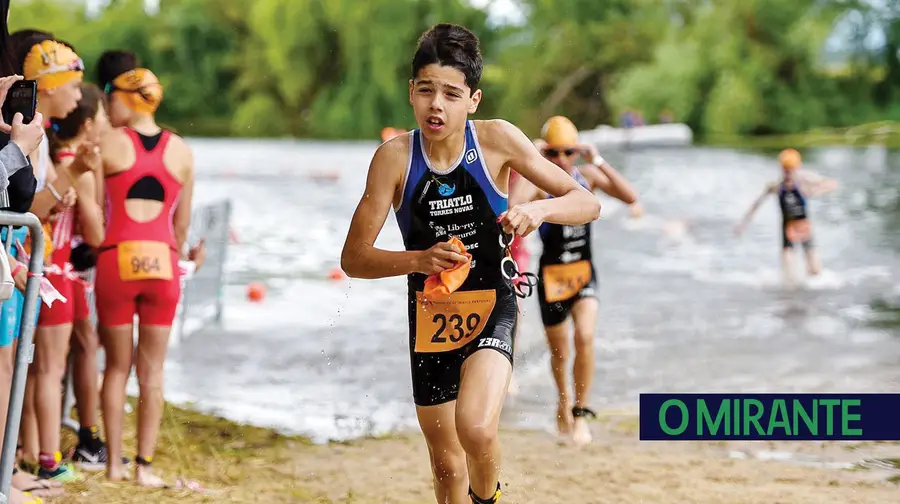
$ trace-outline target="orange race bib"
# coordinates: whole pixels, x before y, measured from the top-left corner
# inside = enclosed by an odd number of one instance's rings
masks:
[[[582,288],[590,282],[592,275],[590,260],[583,260],[571,263],[544,266],[542,270],[545,292],[545,299],[548,303],[552,303],[567,300],[576,296]]]
[[[415,351],[419,353],[430,353],[447,352],[461,348],[481,334],[496,304],[496,290],[491,290],[454,292],[447,297],[433,301],[427,301],[421,292],[416,292],[416,336]]]
[[[142,241],[126,241],[118,243],[118,261],[120,278],[124,281],[150,280],[154,279],[171,280],[173,275],[170,247],[167,243],[154,241]]]
[[[789,242],[794,243],[803,243],[809,241],[811,238],[811,227],[810,222],[806,219],[802,219],[798,220],[790,221],[786,222],[785,234]]]

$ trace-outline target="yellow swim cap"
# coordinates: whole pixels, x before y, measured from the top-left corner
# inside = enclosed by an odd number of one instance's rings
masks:
[[[158,108],[163,97],[163,87],[153,72],[145,68],[138,68],[118,75],[106,89],[106,93],[120,93],[124,103],[127,107],[135,112],[145,114],[153,114]]]
[[[554,116],[547,120],[544,124],[541,131],[541,137],[547,144],[549,148],[572,147],[578,144],[578,131],[574,124],[568,119],[562,116]]]
[[[38,90],[49,90],[83,77],[84,66],[82,61],[72,49],[54,40],[45,40],[32,46],[25,58],[23,66],[24,79],[37,81]]]
[[[797,169],[801,166],[802,160],[800,153],[794,149],[790,148],[788,149],[784,149],[779,155],[779,162],[784,169],[791,170]]]

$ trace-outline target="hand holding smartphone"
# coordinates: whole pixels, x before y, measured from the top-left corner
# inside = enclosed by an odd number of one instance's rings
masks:
[[[0,97],[2,97],[2,115],[3,123],[8,127],[12,125],[16,113],[22,114],[22,122],[29,125],[33,120],[36,112],[37,98],[37,90],[36,81],[32,80],[23,80],[21,76],[16,76],[7,77],[0,79]]]
[[[0,78],[0,101],[2,105],[0,109],[0,130],[10,134],[11,141],[17,144],[26,156],[38,148],[44,136],[42,115],[36,111],[37,101],[37,91],[36,80],[23,80],[22,76],[15,75],[8,77]]]

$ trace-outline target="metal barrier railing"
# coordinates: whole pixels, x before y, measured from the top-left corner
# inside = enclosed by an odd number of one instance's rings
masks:
[[[7,252],[12,244],[12,227],[26,226],[30,232],[32,249],[29,265],[29,277],[26,284],[18,343],[15,354],[15,358],[5,431],[0,458],[0,504],[9,502],[10,489],[25,391],[28,369],[33,353],[33,337],[36,325],[35,313],[39,299],[40,280],[43,273],[44,242],[41,222],[36,216],[30,213],[23,214],[0,211],[0,226],[7,226],[7,242],[3,250]],[[6,191],[0,191],[0,208],[9,206]]]
[[[182,295],[172,328],[178,331],[178,338],[184,338],[186,328],[185,321],[189,318],[202,326],[220,321],[223,308],[224,271],[230,236],[230,222],[232,207],[231,200],[223,200],[197,207],[192,211],[191,224],[188,234],[188,242],[194,244],[204,238],[206,247],[206,259],[203,266],[190,280],[183,284]],[[76,403],[74,392],[72,370],[72,355],[70,354],[64,385],[65,389],[62,412],[62,426],[77,433],[80,427],[79,422],[71,415]],[[97,327],[96,308],[92,292],[87,300],[90,311],[90,319],[95,328]]]

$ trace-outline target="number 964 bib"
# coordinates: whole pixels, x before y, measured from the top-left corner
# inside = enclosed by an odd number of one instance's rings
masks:
[[[433,353],[453,351],[464,346],[479,336],[484,329],[496,303],[496,290],[477,290],[451,293],[448,297],[433,301],[427,301],[421,292],[416,293],[416,334],[415,353]]]
[[[170,249],[168,243],[153,241],[142,241],[126,241],[118,243],[118,262],[120,278],[123,281],[152,280],[171,280],[173,276],[172,262]]]

